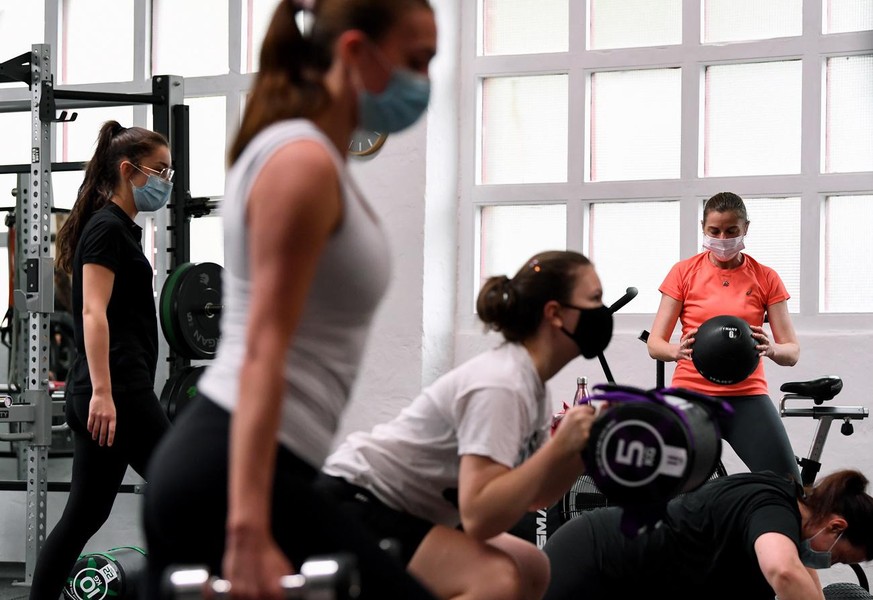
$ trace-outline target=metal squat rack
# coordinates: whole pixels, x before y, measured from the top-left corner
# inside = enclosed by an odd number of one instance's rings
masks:
[[[15,239],[13,306],[13,344],[10,350],[9,384],[0,387],[0,423],[9,423],[10,432],[0,432],[0,441],[19,442],[19,481],[0,482],[0,490],[26,490],[26,516],[25,585],[31,584],[37,557],[47,535],[46,527],[47,495],[50,490],[69,489],[69,484],[49,483],[47,477],[48,453],[53,433],[67,428],[66,424],[53,425],[53,417],[63,418],[63,394],[53,393],[49,379],[50,316],[54,311],[54,262],[52,256],[51,217],[54,209],[51,172],[83,170],[83,163],[52,163],[54,123],[75,121],[77,114],[67,109],[113,106],[151,105],[153,110],[153,129],[169,139],[176,173],[172,199],[166,210],[155,212],[155,289],[161,289],[173,269],[190,259],[190,218],[193,211],[189,190],[188,106],[184,105],[184,90],[182,77],[166,75],[152,77],[151,94],[111,93],[55,88],[53,82],[53,61],[50,44],[34,44],[31,51],[0,64],[0,82],[20,82],[29,86],[30,100],[0,102],[0,112],[30,112],[31,163],[0,166],[0,174],[16,174]],[[160,335],[156,382],[165,382],[171,371],[186,367],[190,361],[176,354]],[[139,492],[141,486],[123,486],[122,491]]]

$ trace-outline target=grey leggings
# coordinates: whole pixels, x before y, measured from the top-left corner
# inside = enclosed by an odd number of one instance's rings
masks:
[[[721,397],[733,407],[734,413],[732,417],[724,420],[722,427],[722,436],[751,472],[772,471],[780,475],[791,475],[800,481],[800,472],[794,451],[776,407],[768,395]]]

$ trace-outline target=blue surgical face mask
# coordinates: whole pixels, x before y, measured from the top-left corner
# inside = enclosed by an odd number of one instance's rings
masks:
[[[843,534],[842,530],[834,542],[827,551],[820,551],[814,550],[811,546],[811,541],[827,528],[824,528],[810,538],[805,540],[801,543],[799,553],[801,562],[808,568],[817,569],[826,569],[832,567],[832,550]]]
[[[380,93],[369,92],[365,89],[358,94],[360,126],[365,129],[387,133],[399,132],[415,123],[428,107],[430,94],[430,81],[427,76],[396,66],[390,67],[391,74],[387,87]],[[380,58],[380,62],[387,64],[386,60]]]
[[[158,210],[166,205],[172,192],[173,187],[172,183],[155,175],[146,173],[134,165],[132,166],[147,176],[147,181],[143,186],[138,187],[131,183],[134,201],[137,211],[142,212],[150,212]]]

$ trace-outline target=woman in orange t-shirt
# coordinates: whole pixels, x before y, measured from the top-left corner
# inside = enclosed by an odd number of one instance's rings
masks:
[[[789,296],[781,279],[775,271],[741,252],[749,223],[743,199],[731,192],[720,192],[706,202],[702,221],[705,251],[675,264],[659,287],[662,297],[647,343],[650,356],[661,361],[677,361],[671,385],[722,398],[729,398],[735,412],[733,418],[723,426],[723,437],[752,472],[768,470],[793,476],[799,480],[799,471],[794,452],[778,413],[770,398],[762,361],[748,378],[733,385],[721,385],[710,382],[698,373],[691,360],[697,328],[709,318],[720,315],[732,315],[744,319],[751,327],[761,357],[768,357],[779,365],[792,366],[798,361],[800,349],[787,307]],[[669,341],[678,319],[681,323],[681,336],[678,344]],[[770,326],[772,340],[763,327],[765,314]]]

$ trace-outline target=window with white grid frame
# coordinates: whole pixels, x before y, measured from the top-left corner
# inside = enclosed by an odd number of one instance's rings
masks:
[[[243,108],[243,99],[253,85],[261,42],[278,0],[26,0],[0,0],[0,63],[31,50],[31,44],[50,44],[56,69],[56,84],[75,84],[80,90],[139,94],[151,87],[152,74],[182,75],[190,119],[190,187],[193,197],[207,196],[220,202],[226,167],[226,151],[238,127]],[[85,161],[91,157],[101,123],[110,117],[125,126],[151,127],[151,107],[144,105],[77,109],[77,120],[58,125],[54,161]],[[7,144],[0,151],[3,164],[22,164],[30,161],[30,112],[0,113],[0,129],[7,138],[21,140]],[[191,255],[222,262],[215,250],[222,244],[218,219],[208,218],[192,224]],[[52,174],[52,188],[57,208],[70,208],[83,176],[79,171],[59,172]],[[0,83],[0,101],[20,101],[28,97],[22,83]],[[15,175],[0,175],[0,190],[11,190],[15,185]]]
[[[515,218],[497,209],[502,206],[564,203],[565,236],[553,240],[592,256],[603,283],[605,300],[620,298],[626,286],[638,287],[639,295],[625,311],[654,313],[660,296],[656,289],[673,264],[700,251],[701,202],[720,191],[733,191],[745,199],[753,223],[746,243],[749,254],[778,272],[790,294],[789,312],[821,319],[834,312],[873,313],[873,300],[851,300],[855,289],[841,272],[843,256],[861,247],[848,232],[868,218],[873,196],[873,23],[869,0],[776,0],[764,3],[746,0],[478,0],[462,7],[463,22],[476,25],[464,31],[462,93],[470,108],[462,110],[461,139],[474,166],[461,181],[462,210],[476,214],[485,205],[492,211],[486,226],[500,229],[500,220]],[[501,244],[481,232],[486,220],[475,217],[472,235],[461,238],[461,257],[476,266],[459,291],[466,307],[482,285],[480,266],[517,261],[513,238]],[[531,212],[525,216],[525,227],[538,228],[537,220],[551,217]],[[550,27],[557,15],[566,15],[568,27]],[[535,14],[542,7],[544,15],[524,20],[518,15]]]

